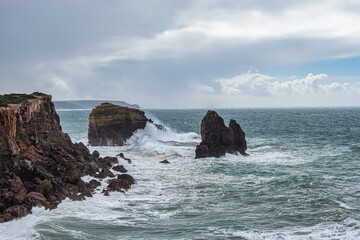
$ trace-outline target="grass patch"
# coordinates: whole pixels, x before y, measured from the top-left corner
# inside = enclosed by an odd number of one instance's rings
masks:
[[[35,92],[31,94],[17,94],[13,93],[9,94],[0,95],[0,107],[8,107],[10,103],[11,104],[18,104],[28,100],[29,99],[35,99],[37,95],[38,96],[45,96],[46,94],[39,92]]]
[[[30,95],[37,96],[46,96],[48,95],[40,92],[34,92]]]

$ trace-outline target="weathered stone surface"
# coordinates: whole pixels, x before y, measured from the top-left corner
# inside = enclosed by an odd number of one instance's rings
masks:
[[[132,162],[130,158],[125,157],[123,153],[119,153],[121,154],[116,155],[123,159],[127,161],[129,163],[131,163]]]
[[[93,146],[110,145],[117,145],[121,146],[137,129],[144,129],[148,120],[145,116],[144,112],[140,110],[120,106],[109,103],[102,103],[102,104],[94,108],[91,113],[89,119],[89,129],[88,134],[89,144]]]
[[[164,128],[160,125],[156,124],[155,125],[151,119],[147,119],[143,111],[136,109],[125,107],[120,106],[105,102],[100,105],[95,107],[92,111],[89,117],[89,125],[88,134],[89,144],[93,146],[122,146],[128,138],[130,138],[135,131],[139,129],[144,129],[147,123],[154,124],[158,129],[162,130]]]
[[[89,185],[92,186],[90,187],[94,189],[100,186],[102,184],[98,181],[93,179],[89,182]]]
[[[98,160],[101,165],[102,166],[107,167],[105,166],[109,167],[113,165],[112,164],[118,163],[118,159],[115,157],[106,157],[102,158],[98,158],[100,159]]]
[[[195,158],[215,157],[219,157],[225,155],[225,153],[234,153],[238,152],[243,155],[247,155],[245,152],[247,148],[245,134],[238,123],[234,119],[230,120],[229,128],[225,126],[224,121],[215,111],[208,111],[202,121],[201,126],[201,132],[202,142],[196,148],[196,154]]]
[[[103,169],[102,169],[98,175],[97,176],[97,177],[102,179],[108,177],[115,177],[115,176],[109,169],[105,168]]]
[[[23,216],[31,211],[31,207],[41,205],[51,209],[56,207],[66,196],[73,200],[81,200],[92,195],[92,191],[98,186],[99,182],[86,183],[80,178],[85,175],[95,175],[101,167],[105,175],[109,175],[111,165],[118,162],[117,157],[109,157],[101,158],[98,152],[91,154],[85,145],[81,143],[73,144],[68,135],[62,132],[59,119],[50,96],[42,94],[32,96],[21,102],[0,107],[0,222],[8,221]]]
[[[45,197],[40,193],[36,192],[29,192],[26,197],[26,201],[32,206],[45,206],[47,205],[47,201]]]
[[[124,173],[128,172],[124,167],[123,165],[116,165],[118,166],[114,166],[112,169],[119,172]]]
[[[132,184],[136,183],[135,182],[134,178],[131,175],[127,174],[122,174],[117,176],[117,179],[114,179],[108,180],[109,186],[108,184],[107,191],[120,191],[121,189],[128,190]]]

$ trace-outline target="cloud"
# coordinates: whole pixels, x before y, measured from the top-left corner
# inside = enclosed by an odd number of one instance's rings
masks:
[[[360,8],[360,4],[355,1],[346,2],[338,0],[326,1],[305,1],[300,3],[288,2],[277,3],[273,7],[264,1],[256,1],[252,4],[242,4],[235,1],[199,1],[195,2],[187,8],[183,8],[174,15],[166,29],[142,36],[138,34],[133,34],[124,35],[120,32],[115,32],[113,37],[107,37],[91,52],[63,60],[54,63],[65,71],[71,73],[82,68],[91,71],[97,68],[121,61],[155,61],[161,59],[175,59],[194,56],[194,54],[207,55],[212,52],[228,54],[228,50],[235,53],[242,52],[238,57],[243,63],[247,59],[249,63],[264,65],[291,63],[320,60],[324,59],[360,56],[360,15],[355,11],[351,11],[349,5]]]
[[[214,88],[210,86],[196,82],[191,82],[187,84],[189,89],[197,92],[208,93],[214,93]]]
[[[316,94],[327,95],[334,93],[349,94],[360,94],[360,82],[350,83],[341,83],[337,82],[325,83],[320,82],[329,76],[325,74],[319,74],[315,75],[310,73],[304,78],[293,78],[295,77],[288,78],[272,76],[250,71],[249,72],[241,74],[231,78],[224,78],[216,79],[215,82],[220,84],[221,92],[222,94],[231,95],[241,95],[239,94],[251,95],[261,97],[286,96],[297,95],[301,96],[316,95]]]
[[[203,107],[209,100],[209,96],[218,95],[216,106],[227,106],[223,97],[230,96],[228,101],[242,94],[265,97],[316,94],[320,96],[337,93],[358,94],[358,85],[337,77],[335,82],[323,75],[312,75],[293,79],[252,72],[236,75],[249,69],[258,69],[263,72],[275,72],[279,75],[302,74],[309,72],[327,72],[296,68],[301,65],[326,60],[360,56],[360,2],[355,0],[283,1],[254,0],[248,1],[221,0],[174,1],[152,0],[90,2],[80,0],[75,3],[68,0],[53,3],[43,0],[34,3],[11,1],[0,3],[0,91],[6,92],[23,91],[32,92],[40,89],[53,94],[55,99],[114,98],[134,102],[146,107],[180,107],[185,104],[181,99],[188,98],[188,104],[194,104],[196,98],[188,95],[203,96]],[[352,75],[359,75],[357,70],[352,70]],[[288,73],[289,69],[296,69],[295,73]],[[337,75],[349,75],[346,71]],[[199,82],[190,82],[195,78]],[[218,78],[217,82],[210,81]]]

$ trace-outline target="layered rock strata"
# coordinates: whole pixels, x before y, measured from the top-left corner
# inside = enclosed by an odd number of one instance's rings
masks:
[[[144,112],[138,109],[129,108],[116,105],[106,102],[94,108],[91,113],[89,117],[89,125],[88,134],[89,144],[93,146],[122,146],[128,138],[130,138],[135,131],[139,129],[144,129],[147,123],[153,124],[153,121],[151,119],[147,119]],[[162,125],[154,124],[158,129],[163,129]]]
[[[117,158],[107,157],[103,158],[95,151],[92,155],[83,143],[73,143],[68,135],[62,132],[59,118],[49,95],[31,95],[22,102],[14,101],[7,102],[0,109],[0,222],[8,221],[29,214],[33,206],[44,206],[51,209],[56,207],[62,200],[68,197],[73,200],[81,200],[88,196],[92,196],[92,192],[100,183],[94,179],[87,184],[80,178],[85,175],[90,175],[96,177],[110,176],[108,168],[117,162]],[[124,180],[121,187],[128,189],[133,182]],[[0,96],[6,99],[7,95]]]
[[[201,123],[201,135],[202,141],[196,148],[196,154],[195,158],[218,157],[225,155],[225,153],[236,153],[238,152],[243,155],[247,155],[245,152],[247,148],[246,140],[244,131],[242,130],[240,126],[235,120],[231,119],[228,127],[225,126],[224,121],[215,111],[208,111]]]

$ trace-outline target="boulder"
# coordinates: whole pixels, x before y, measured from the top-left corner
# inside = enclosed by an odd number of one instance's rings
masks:
[[[114,166],[112,169],[119,172],[124,173],[128,172],[127,171],[124,167],[123,165],[116,165],[118,166]]]
[[[132,162],[130,158],[125,157],[123,153],[119,153],[121,154],[116,155],[123,159],[127,161],[129,162],[127,163],[131,163]]]
[[[97,188],[97,187],[101,186],[101,183],[98,181],[94,179],[92,179],[89,183],[90,187],[93,189]]]
[[[111,167],[112,165],[113,164],[118,163],[118,159],[116,157],[112,157],[106,156],[108,157],[100,158],[99,157],[98,161],[100,165],[100,166],[107,167]]]
[[[102,169],[98,175],[97,176],[97,177],[102,179],[108,177],[115,177],[115,176],[109,169],[105,168],[103,169]]]
[[[196,148],[196,154],[195,158],[218,157],[225,155],[225,153],[236,153],[238,152],[243,155],[247,155],[245,152],[247,148],[245,134],[238,123],[235,120],[231,119],[228,127],[225,126],[224,121],[215,111],[208,111],[204,118],[202,119],[201,128],[201,135],[202,141]]]
[[[135,182],[134,178],[131,175],[127,174],[122,174],[117,176],[117,179],[114,179],[108,180],[109,186],[108,184],[107,191],[120,191],[121,189],[128,190],[132,184],[136,183]]]
[[[26,201],[32,206],[46,206],[46,199],[41,193],[35,192],[29,192],[26,197]]]

